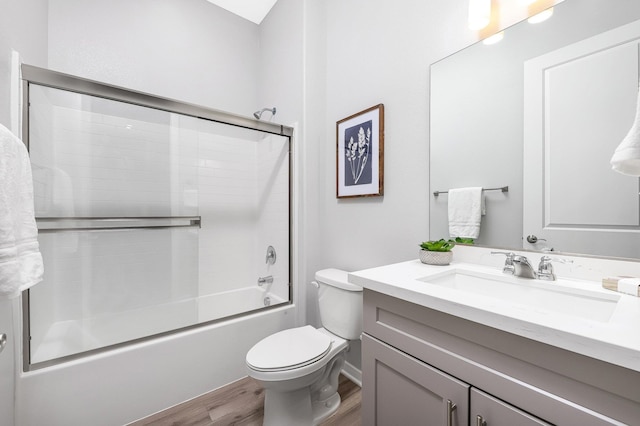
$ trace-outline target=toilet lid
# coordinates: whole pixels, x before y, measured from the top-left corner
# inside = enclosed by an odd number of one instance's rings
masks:
[[[278,332],[265,338],[259,342],[247,353],[246,362],[251,368],[261,371],[278,371],[296,368],[313,363],[327,354],[331,347],[331,340],[329,336],[316,330],[311,326],[304,326]]]

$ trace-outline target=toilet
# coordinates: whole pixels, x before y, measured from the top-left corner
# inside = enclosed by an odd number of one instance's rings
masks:
[[[316,272],[314,285],[318,286],[318,296],[320,317],[323,327],[317,329],[309,325],[280,331],[261,340],[250,349],[246,356],[248,374],[259,382],[265,390],[264,426],[296,426],[317,425],[336,411],[340,403],[340,397],[337,392],[339,375],[345,361],[345,356],[350,340],[359,339],[362,331],[362,287],[347,282],[347,272],[336,269],[326,269]]]

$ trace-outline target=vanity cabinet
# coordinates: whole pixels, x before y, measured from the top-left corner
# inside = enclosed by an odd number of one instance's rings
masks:
[[[365,334],[362,339],[363,356],[368,361],[362,366],[368,377],[367,386],[371,386],[373,401],[366,401],[374,411],[363,415],[363,424],[380,425],[439,425],[456,426],[460,425],[483,426],[549,426],[550,424],[534,417],[467,384]]]
[[[528,339],[386,295],[365,289],[362,347],[362,423],[368,425],[435,425],[439,426],[484,425],[488,426],[569,425],[635,425],[640,420],[640,373]]]

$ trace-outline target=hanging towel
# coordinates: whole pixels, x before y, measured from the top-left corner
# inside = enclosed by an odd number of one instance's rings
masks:
[[[481,216],[483,212],[482,191],[482,187],[471,187],[465,188],[450,189],[448,192],[448,208],[449,232],[451,238],[459,237],[476,239],[479,235],[480,229]]]
[[[41,281],[43,277],[43,263],[37,239],[37,228],[34,216],[33,189],[31,167],[27,151],[23,143],[5,127],[0,123],[0,298],[12,298],[18,296],[21,292]]]
[[[626,136],[616,149],[610,161],[613,170],[626,175],[635,176],[640,176],[640,92],[639,95],[635,119],[631,128]]]

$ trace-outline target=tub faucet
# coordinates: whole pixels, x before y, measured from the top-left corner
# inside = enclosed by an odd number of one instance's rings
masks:
[[[265,285],[266,284],[272,284],[274,279],[273,276],[269,275],[270,276],[263,277],[259,277],[258,280],[258,285],[261,286]]]

